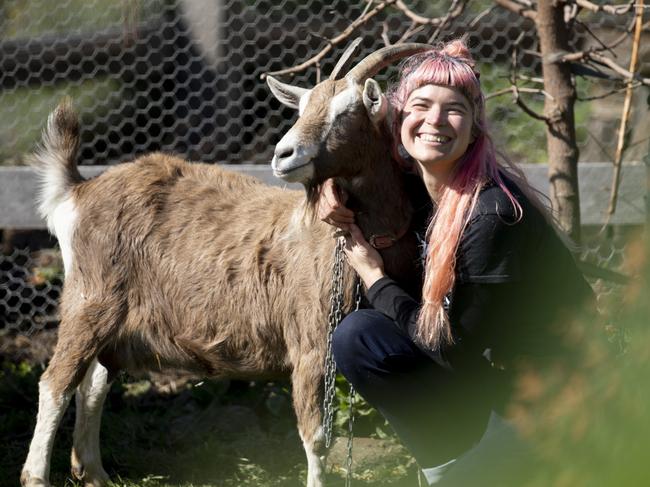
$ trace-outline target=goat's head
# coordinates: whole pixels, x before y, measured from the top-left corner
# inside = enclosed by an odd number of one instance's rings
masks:
[[[272,166],[275,175],[289,182],[299,182],[310,188],[331,177],[352,177],[363,171],[363,165],[369,157],[363,157],[363,152],[368,150],[368,142],[384,136],[381,128],[388,111],[388,103],[379,85],[372,77],[386,66],[401,58],[430,49],[426,44],[404,44],[380,49],[365,58],[342,79],[335,79],[353,50],[349,48],[334,69],[330,78],[309,89],[288,85],[268,76],[267,81],[271,90],[278,100],[286,105],[299,110],[299,119],[295,124],[276,145]]]

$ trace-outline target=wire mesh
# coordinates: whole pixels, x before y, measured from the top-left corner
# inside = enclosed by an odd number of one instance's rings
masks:
[[[316,54],[363,13],[368,1],[316,0],[130,0],[118,3],[95,0],[2,0],[0,10],[0,165],[21,164],[37,143],[44,120],[62,96],[70,94],[80,112],[82,123],[80,164],[113,164],[153,150],[173,152],[195,161],[269,164],[275,144],[296,120],[296,112],[277,103],[261,78],[262,73],[296,65]],[[464,14],[450,22],[441,30],[439,40],[468,34],[468,42],[479,64],[484,92],[497,93],[509,84],[513,43],[523,32],[517,61],[519,70],[532,78],[522,84],[539,89],[540,59],[531,53],[538,48],[533,23],[483,0],[470,3]],[[23,250],[0,256],[0,321],[3,329],[30,333],[58,321],[56,301],[61,291],[62,271],[57,252]],[[539,162],[545,160],[545,126],[521,112],[507,95],[488,99],[488,114],[496,141],[516,162]],[[609,160],[616,138],[607,136],[617,129],[619,97],[581,104],[575,110],[582,161]],[[396,42],[413,22],[392,5],[358,31],[364,37],[358,58],[384,45],[384,41]],[[633,15],[616,19],[603,13],[582,13],[579,20],[573,27],[571,44],[578,49],[597,43],[594,35],[607,39],[623,32]],[[649,128],[645,111],[634,111],[626,159],[640,160]],[[321,75],[329,73],[345,46],[343,42],[317,66],[283,79],[305,87],[315,84]],[[624,256],[623,247],[600,242],[586,256],[615,269]],[[619,86],[611,80],[578,76],[578,91],[585,96],[596,95]],[[415,14],[439,17],[451,2],[405,1]],[[408,38],[412,41],[428,42],[435,28],[427,26]],[[526,94],[528,104],[541,112],[544,95]],[[376,77],[382,84],[395,75],[394,67]],[[622,43],[617,52],[623,61],[628,57],[629,43]],[[612,285],[593,283],[607,293]]]
[[[3,0],[0,9],[0,164],[20,164],[35,145],[46,117],[64,94],[72,95],[82,115],[81,164],[104,164],[127,160],[154,149],[175,152],[193,160],[226,163],[269,163],[274,145],[295,120],[296,113],[275,101],[260,76],[265,72],[296,65],[316,54],[363,13],[368,1],[283,0],[131,0],[123,2],[104,2],[97,0],[64,0],[55,4],[45,0]],[[520,72],[534,78],[521,85],[539,89],[540,59],[530,53],[538,47],[532,21],[500,8],[492,8],[476,22],[472,21],[492,3],[484,0],[470,2],[464,14],[448,23],[437,38],[446,39],[466,34],[482,73],[481,80],[487,93],[495,93],[509,85],[513,41],[522,34],[517,62]],[[543,123],[526,116],[507,94],[488,99],[489,116],[497,142],[518,162],[539,162],[545,160],[545,128]],[[582,160],[610,160],[615,138],[604,137],[616,129],[621,97],[581,104],[576,111]],[[411,25],[411,20],[393,5],[388,7],[357,31],[364,37],[359,57],[384,45],[385,40],[396,42]],[[572,44],[579,49],[597,42],[590,32],[605,40],[623,32],[633,15],[618,19],[586,11],[577,18],[589,26],[588,30],[579,22],[572,27]],[[627,158],[637,160],[648,128],[645,115],[635,111]],[[577,85],[581,94],[590,97],[618,85],[607,79],[579,76]],[[441,16],[451,2],[405,1],[414,13],[426,16]],[[314,66],[290,79],[303,87],[315,84],[319,71]],[[327,74],[346,45],[342,43],[319,64],[320,72]],[[427,42],[436,28],[429,26],[410,36],[409,40]],[[522,94],[532,108],[542,111],[543,94]],[[630,57],[628,41],[618,48],[619,59]],[[395,72],[389,70],[377,78],[383,82]]]
[[[63,266],[60,252],[55,249],[32,251],[28,249],[16,249],[8,254],[0,254],[0,333],[9,331],[27,334],[56,326],[59,320],[58,309],[58,299],[61,293],[63,281]],[[581,257],[588,262],[612,271],[627,273],[629,269],[626,259],[626,246],[631,232],[619,232],[613,235],[601,235],[597,233],[586,237]],[[604,314],[604,320],[614,323],[617,312],[624,304],[623,295],[627,286],[609,279],[592,277],[589,281],[597,296],[599,311]],[[633,279],[639,276],[630,275]]]

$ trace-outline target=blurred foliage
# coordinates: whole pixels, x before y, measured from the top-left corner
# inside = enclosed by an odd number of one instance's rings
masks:
[[[59,33],[66,33],[78,31],[93,31],[110,26],[121,26],[124,22],[136,20],[160,11],[161,0],[127,0],[119,2],[105,2],[104,8],[97,8],[95,4],[82,0],[66,0],[66,2],[52,2],[48,0],[0,0],[0,37],[4,39],[37,37]]]
[[[589,319],[578,320],[572,328],[571,340],[575,355],[547,370],[529,370],[520,377],[517,399],[511,408],[517,424],[533,446],[544,465],[526,485],[531,487],[544,486],[631,486],[650,485],[650,475],[645,448],[650,437],[650,347],[650,300],[650,252],[647,236],[635,239],[628,247],[627,272],[638,277],[627,288],[624,294],[624,303],[616,319],[616,326],[622,329],[627,339],[623,346],[597,322]]]
[[[91,125],[93,119],[105,117],[110,107],[111,94],[120,93],[120,83],[114,79],[106,77],[98,77],[91,80],[42,86],[38,89],[23,87],[0,91],[0,126],[0,165],[21,165],[25,163],[24,157],[33,151],[43,129],[48,116],[64,96],[70,96],[74,101],[76,109],[81,113],[88,112],[96,103],[96,99],[100,97],[108,102],[101,110],[96,110],[88,116],[82,118],[82,124]]]

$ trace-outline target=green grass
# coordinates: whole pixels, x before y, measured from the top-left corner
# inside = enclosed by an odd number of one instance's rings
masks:
[[[146,380],[119,380],[113,385],[106,402],[102,422],[102,456],[105,467],[116,487],[264,486],[275,487],[304,486],[307,474],[305,454],[297,431],[287,383],[234,383],[206,381],[198,384],[189,382],[174,393],[162,392]],[[0,487],[18,485],[18,478],[34,425],[37,400],[37,382],[42,370],[37,365],[4,363],[0,371],[0,438]],[[389,486],[414,485],[416,472],[413,460],[399,446],[385,463],[355,468],[355,486]],[[80,486],[69,476],[74,409],[72,405],[66,413],[56,438],[52,460],[51,479],[54,486]],[[343,485],[344,473],[342,466],[331,461],[327,476],[327,486]],[[364,405],[364,416],[356,433],[363,434],[384,424],[380,418],[370,422],[368,408]]]

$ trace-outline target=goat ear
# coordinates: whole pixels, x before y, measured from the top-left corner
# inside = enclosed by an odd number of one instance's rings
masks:
[[[370,78],[365,81],[363,93],[363,102],[370,118],[373,123],[377,125],[385,119],[388,109],[388,102],[379,85],[375,80]]]
[[[274,96],[283,104],[295,109],[299,109],[300,98],[310,90],[299,87],[283,83],[279,81],[271,76],[267,76],[267,83]]]

